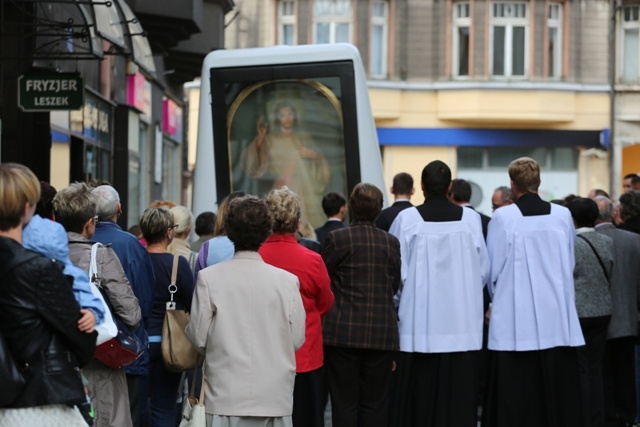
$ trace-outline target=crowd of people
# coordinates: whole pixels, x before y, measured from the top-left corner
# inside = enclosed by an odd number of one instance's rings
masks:
[[[40,425],[137,427],[178,426],[190,384],[203,389],[208,427],[323,427],[329,400],[333,427],[477,427],[572,427],[633,426],[637,421],[640,369],[636,370],[640,274],[640,176],[625,176],[625,193],[616,202],[603,190],[595,189],[586,197],[570,196],[547,203],[538,194],[541,167],[531,158],[514,159],[507,170],[510,185],[497,188],[492,196],[493,216],[482,215],[470,205],[472,186],[464,179],[453,179],[449,165],[437,160],[425,165],[419,181],[424,203],[412,205],[415,189],[411,174],[397,173],[390,188],[395,203],[383,210],[383,191],[369,183],[357,183],[348,198],[334,191],[319,200],[328,221],[314,230],[304,218],[304,200],[286,185],[260,197],[236,190],[222,200],[216,213],[206,212],[195,218],[187,207],[157,200],[144,210],[136,227],[124,231],[117,223],[123,211],[118,192],[108,183],[74,183],[59,191],[39,180],[25,165],[0,163],[0,274],[3,292],[0,303],[0,371],[4,377],[17,369],[22,380],[11,381],[0,389],[0,426]],[[205,359],[197,373],[176,372],[166,366],[162,350],[165,311],[175,308],[191,312],[185,334]],[[97,330],[112,312],[136,335],[144,349],[134,363],[114,369],[95,356]],[[104,291],[104,299],[91,290],[95,283]]]

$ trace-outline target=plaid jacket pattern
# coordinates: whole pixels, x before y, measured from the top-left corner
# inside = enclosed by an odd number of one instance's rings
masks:
[[[328,235],[322,250],[322,255],[328,270],[335,299],[333,307],[324,320],[323,330],[324,344],[333,346],[394,351],[399,349],[399,336],[396,310],[392,298],[400,286],[401,273],[400,244],[396,237],[376,228],[372,222],[355,222],[350,226],[333,231]]]

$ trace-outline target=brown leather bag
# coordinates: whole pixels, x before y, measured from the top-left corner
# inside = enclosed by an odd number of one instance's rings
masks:
[[[190,370],[203,365],[204,355],[199,353],[185,334],[185,330],[189,321],[189,313],[184,310],[176,310],[173,298],[177,290],[176,280],[177,276],[178,259],[178,255],[174,255],[174,260],[172,269],[171,282],[169,289],[171,300],[167,303],[167,307],[163,323],[161,347],[162,355],[165,366],[169,371],[176,372],[182,372]]]

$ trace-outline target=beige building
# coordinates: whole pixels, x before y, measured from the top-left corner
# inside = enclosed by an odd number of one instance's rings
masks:
[[[227,16],[225,46],[229,49],[290,44],[349,42],[357,46],[368,74],[371,101],[383,158],[385,180],[389,185],[394,174],[403,170],[412,174],[418,183],[423,165],[436,158],[451,164],[455,176],[473,181],[475,205],[488,214],[493,188],[510,183],[505,168],[513,158],[526,155],[537,159],[543,168],[541,192],[548,200],[572,193],[585,196],[591,188],[603,188],[617,195],[621,174],[638,171],[640,131],[638,127],[639,79],[639,6],[623,3],[616,9],[615,94],[611,92],[609,27],[613,25],[609,0],[556,1],[540,0],[517,1],[469,0],[237,0],[235,10]],[[612,107],[614,114],[615,158],[611,159],[607,150]],[[610,184],[610,164],[615,172]]]

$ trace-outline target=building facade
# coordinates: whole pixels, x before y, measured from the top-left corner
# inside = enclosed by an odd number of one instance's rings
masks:
[[[637,94],[639,69],[638,2],[615,1],[614,15],[609,0],[465,0],[245,0],[237,5],[237,16],[226,29],[226,48],[315,43],[350,42],[357,46],[369,75],[370,95],[388,184],[395,173],[405,171],[418,178],[425,163],[438,158],[450,164],[456,176],[473,181],[475,205],[490,213],[490,197],[495,187],[509,184],[506,168],[511,159],[526,155],[538,159],[543,169],[542,194],[549,199],[575,194],[586,195],[591,187],[619,193],[621,174],[640,171],[636,149]],[[612,90],[612,72],[617,80]]]
[[[203,58],[210,51],[224,46],[224,17],[233,7],[233,0],[134,0],[44,1],[5,0],[0,3],[0,70],[0,159],[4,162],[18,162],[29,166],[39,178],[60,189],[75,181],[108,181],[119,191],[125,215],[119,220],[124,228],[137,223],[140,214],[151,200],[162,199],[184,204],[190,177],[186,163],[187,147],[183,123],[186,119],[182,85],[199,75]],[[78,89],[64,96],[59,92],[44,91],[46,87]]]

